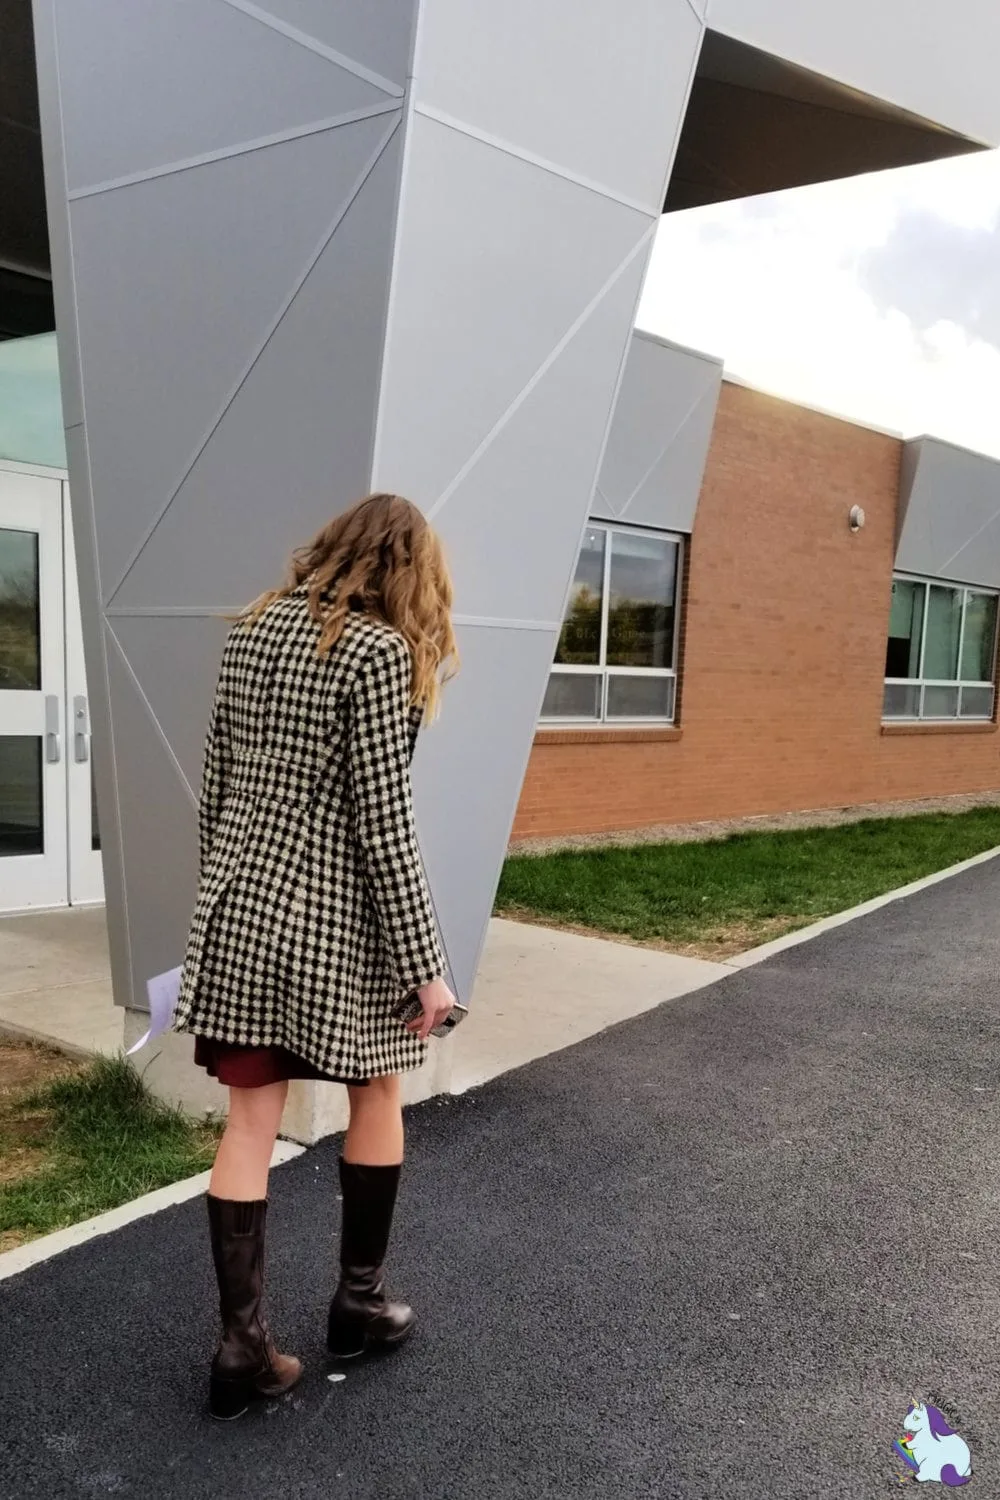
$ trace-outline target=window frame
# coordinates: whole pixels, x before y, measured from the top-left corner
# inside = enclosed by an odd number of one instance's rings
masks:
[[[907,687],[918,691],[917,713],[888,715],[885,711],[885,694],[883,690],[882,722],[886,725],[927,723],[956,725],[994,722],[997,710],[996,678],[1000,645],[1000,590],[962,583],[952,580],[898,572],[892,574],[892,583],[920,584],[924,588],[917,676],[904,678],[883,676],[883,687]],[[957,676],[949,679],[930,678],[923,675],[930,608],[930,591],[933,587],[959,591],[962,595],[961,614],[957,651]],[[970,595],[997,600],[991,656],[991,674],[989,680],[965,678],[961,675],[964,649],[968,599]],[[957,713],[945,715],[924,713],[927,688],[948,688],[956,690]],[[965,689],[976,690],[989,689],[992,694],[988,714],[966,715],[961,712]]]
[[[602,579],[602,609],[598,663],[586,664],[563,664],[552,661],[545,686],[554,675],[600,676],[598,714],[589,716],[539,715],[539,724],[546,728],[592,728],[625,729],[672,726],[676,724],[678,669],[686,538],[683,534],[657,528],[596,519],[587,520],[574,563],[574,571],[586,532],[601,531],[605,537]],[[674,622],[670,667],[629,667],[609,666],[606,661],[610,604],[610,581],[613,538],[614,534],[645,536],[674,544],[677,549],[673,607]],[[664,678],[672,682],[669,715],[625,716],[608,716],[607,706],[610,677]],[[559,625],[560,635],[565,624],[565,614]]]

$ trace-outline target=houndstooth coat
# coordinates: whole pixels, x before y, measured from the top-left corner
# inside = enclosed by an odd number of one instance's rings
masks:
[[[174,1027],[225,1042],[283,1046],[334,1076],[353,1081],[418,1067],[428,1046],[391,1014],[392,1003],[446,970],[414,830],[409,769],[422,712],[409,706],[410,651],[400,634],[368,615],[350,613],[342,637],[324,660],[315,651],[320,627],[309,613],[306,584],[272,604],[254,624],[237,623],[226,642],[208,733],[200,808],[201,879],[185,957]]]

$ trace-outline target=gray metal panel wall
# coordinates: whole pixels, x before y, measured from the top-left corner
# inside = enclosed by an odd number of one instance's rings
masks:
[[[263,0],[35,0],[46,168],[88,660],[94,707],[117,999],[143,1005],[145,977],[177,962],[194,892],[196,803],[202,740],[225,625],[219,617],[277,578],[290,548],[370,486],[408,492],[436,521],[451,551],[465,672],[449,689],[442,721],[423,737],[415,766],[418,820],[454,978],[469,993],[610,415],[703,28],[687,0],[552,0],[542,9],[531,0],[423,0],[415,53],[416,0]]]
[[[425,0],[421,7],[374,469],[375,484],[406,487],[426,508],[445,539],[455,571],[459,639],[467,669],[449,688],[442,720],[426,736],[414,769],[421,839],[458,987],[469,992],[523,777],[606,434],[703,30],[686,0],[628,0],[611,8],[599,0],[505,0]]]
[[[689,533],[693,527],[722,382],[723,362],[638,330],[633,336],[591,512],[597,517]]]
[[[899,570],[962,583],[1000,589],[1000,461],[927,437],[905,444],[898,518],[896,565]]]
[[[39,73],[59,331],[68,410],[87,421],[68,432],[71,491],[75,514],[117,1000],[142,1006],[145,978],[178,961],[193,898],[196,867],[196,805],[203,735],[226,625],[220,617],[280,576],[290,548],[368,487],[398,201],[404,92],[416,6],[393,5],[398,27],[381,65],[369,46],[352,58],[354,22],[345,6],[343,44],[333,47],[331,8],[321,37],[302,33],[303,5],[259,9],[230,0],[38,0]]]

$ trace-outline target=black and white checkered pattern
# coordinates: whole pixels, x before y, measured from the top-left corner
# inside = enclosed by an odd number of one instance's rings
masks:
[[[414,828],[409,767],[422,714],[408,704],[411,669],[410,651],[400,634],[368,616],[351,613],[342,637],[325,660],[315,652],[319,628],[309,613],[305,585],[271,605],[255,624],[237,624],[226,643],[208,734],[200,809],[201,881],[185,957],[175,1028],[231,1043],[284,1046],[332,1075],[355,1080],[419,1067],[428,1047],[390,1014],[394,1001],[446,970]]]

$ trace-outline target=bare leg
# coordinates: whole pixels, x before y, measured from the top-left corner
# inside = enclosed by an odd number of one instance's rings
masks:
[[[229,1088],[230,1101],[227,1124],[215,1158],[209,1189],[210,1194],[217,1198],[247,1202],[263,1200],[267,1195],[269,1165],[287,1095],[288,1082],[279,1082],[256,1088]]]
[[[398,1166],[403,1160],[404,1138],[399,1075],[383,1075],[371,1079],[366,1086],[348,1088],[350,1107],[350,1122],[343,1148],[344,1160],[351,1163],[372,1166]]]

